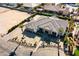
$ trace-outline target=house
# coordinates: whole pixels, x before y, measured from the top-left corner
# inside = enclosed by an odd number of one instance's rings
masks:
[[[59,34],[59,30],[60,28],[63,34],[64,34],[65,31],[68,24],[69,23],[65,20],[60,19],[56,17],[45,17],[47,18],[42,18],[37,20],[31,21],[27,24],[26,25],[26,30],[28,30],[36,33],[37,32],[40,30],[49,34],[52,34],[53,32]]]

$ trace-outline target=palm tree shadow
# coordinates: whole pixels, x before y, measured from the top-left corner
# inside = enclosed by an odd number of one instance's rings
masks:
[[[10,53],[9,56],[16,56],[16,53],[14,51]]]
[[[15,53],[18,48],[20,45],[20,44],[13,50],[15,51],[13,51],[8,55],[11,56],[16,56],[16,53]]]

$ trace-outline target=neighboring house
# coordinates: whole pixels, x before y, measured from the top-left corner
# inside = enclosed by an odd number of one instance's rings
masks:
[[[73,16],[74,22],[75,20],[75,25],[77,25],[79,30],[79,16]]]
[[[18,10],[27,12],[32,13],[33,12],[32,9],[37,6],[41,4],[42,3],[0,3],[1,8],[2,7],[13,8]]]
[[[71,3],[67,3],[65,4],[67,8],[68,7],[70,12],[74,11],[73,10],[73,8],[76,13],[75,9],[76,10],[79,6],[79,4]]]
[[[33,8],[41,4],[42,3],[23,3],[24,8],[25,7],[29,7]]]
[[[68,22],[64,20],[54,17],[48,18],[50,17],[46,18],[48,17],[40,19],[39,19],[36,21],[37,20],[33,21],[32,21],[27,24],[26,25],[26,30],[28,30],[36,33],[39,29],[42,29],[43,31],[48,33],[51,34],[52,32],[59,33],[58,31],[60,28],[64,30],[62,30],[63,32],[64,33],[68,24]]]
[[[22,6],[19,8],[17,9],[23,11],[30,13],[33,13],[33,8],[41,4],[39,3],[22,3]]]
[[[15,8],[19,5],[16,3],[0,3],[0,6],[4,7]]]
[[[56,13],[60,13],[64,15],[68,15],[69,13],[69,8],[64,7],[60,7],[62,6],[55,4],[57,5],[48,4],[46,4],[41,8],[47,11],[56,12]]]

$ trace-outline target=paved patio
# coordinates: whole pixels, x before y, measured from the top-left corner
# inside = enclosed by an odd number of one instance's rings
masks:
[[[13,50],[14,52],[14,49],[19,45],[17,43],[9,41],[8,40],[13,38],[14,37],[18,36],[20,40],[21,36],[22,38],[22,33],[20,28],[17,28],[9,34],[3,37],[4,38],[0,37],[0,55],[5,56],[9,56],[9,52],[10,54]],[[39,48],[34,54],[33,52],[33,56],[57,56],[58,54],[57,50],[58,51],[57,47],[46,47],[44,48]],[[29,56],[31,51],[32,51],[36,48],[23,46],[20,45],[16,51],[16,55],[19,56]],[[61,50],[60,49],[60,54],[61,56],[65,56],[64,52]],[[29,40],[31,40],[28,42],[32,42],[31,38],[32,40],[32,38],[25,37],[27,38],[24,39]],[[16,34],[17,34],[17,35],[16,36]]]
[[[31,15],[27,14],[29,13],[19,12],[21,11],[11,10],[6,8],[0,7],[0,34],[6,34],[8,30],[12,27],[16,25]]]

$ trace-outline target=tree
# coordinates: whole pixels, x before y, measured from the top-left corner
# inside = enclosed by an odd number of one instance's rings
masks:
[[[23,29],[24,25],[22,24],[18,27],[20,27],[22,32],[23,32]],[[24,34],[22,38],[23,40],[24,38]]]
[[[74,24],[75,26],[74,21],[71,16],[70,19],[68,22],[68,31],[71,32],[72,32],[72,31],[74,28]]]
[[[18,27],[20,27],[22,32],[23,32],[23,29],[24,25],[22,24]]]
[[[61,26],[58,30],[58,32],[61,36],[64,32],[64,30]]]
[[[61,40],[60,41],[60,36],[63,35],[64,30],[61,26],[58,30],[59,37],[58,42],[58,56],[60,56],[59,47],[60,47],[59,44]]]
[[[77,12],[79,12],[79,6],[77,9]]]

